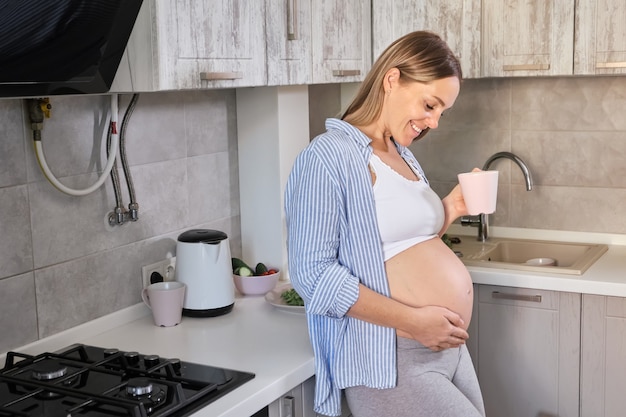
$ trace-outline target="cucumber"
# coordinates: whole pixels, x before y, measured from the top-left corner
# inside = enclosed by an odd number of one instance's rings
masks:
[[[247,277],[249,276],[253,276],[254,274],[254,272],[248,267],[246,266],[242,266],[238,268],[237,271],[236,275]]]
[[[268,268],[262,263],[258,263],[256,266],[255,271],[255,275],[262,275],[268,271]]]
[[[233,272],[238,275],[240,275],[241,274],[237,274],[236,271],[239,268],[244,267],[250,270],[252,270],[252,268],[247,265],[244,261],[238,258],[233,258],[235,257],[231,258]]]

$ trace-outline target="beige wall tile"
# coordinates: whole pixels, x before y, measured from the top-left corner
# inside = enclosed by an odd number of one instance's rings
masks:
[[[540,186],[527,194],[513,193],[511,210],[510,226],[529,228],[607,233],[616,233],[623,234],[626,230],[626,219],[623,208],[626,201],[626,189],[617,189],[586,187]]]
[[[512,141],[515,143],[514,152],[529,156],[534,174],[536,183],[543,185],[562,186],[613,187],[620,188],[626,188],[626,136],[624,132],[582,132],[578,131],[564,132],[542,132],[514,132]]]
[[[626,77],[560,77],[556,78],[526,78],[512,81],[511,102],[511,128],[515,130],[540,131],[603,131],[626,130],[626,119],[623,115],[624,107],[626,100]]]

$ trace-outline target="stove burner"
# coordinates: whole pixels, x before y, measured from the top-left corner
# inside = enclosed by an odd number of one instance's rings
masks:
[[[126,389],[126,393],[133,396],[140,396],[153,393],[153,386],[148,379],[144,378],[134,378],[129,380]]]
[[[66,375],[67,371],[67,367],[57,363],[51,362],[44,362],[37,364],[36,368],[32,370],[32,378],[41,381],[46,381],[56,379]]]
[[[148,378],[131,378],[128,382],[126,386],[125,396],[132,399],[140,402],[149,413],[153,413],[154,409],[162,404],[166,398],[166,391],[157,386],[152,384]]]

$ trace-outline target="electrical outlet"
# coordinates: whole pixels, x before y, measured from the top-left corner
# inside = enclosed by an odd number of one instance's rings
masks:
[[[154,272],[159,273],[163,277],[163,281],[171,281],[175,280],[175,271],[176,257],[173,257],[148,265],[142,267],[142,282],[144,288],[151,284],[151,277]]]

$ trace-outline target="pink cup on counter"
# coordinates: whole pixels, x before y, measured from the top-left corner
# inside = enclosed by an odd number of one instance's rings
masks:
[[[495,213],[496,208],[498,181],[498,171],[476,171],[458,174],[458,179],[466,206],[470,215],[487,214]]]
[[[168,327],[174,326],[180,323],[182,318],[182,312],[186,287],[184,283],[173,281],[166,281],[152,284],[143,289],[141,295],[143,300],[146,305],[151,308],[154,321],[157,326]]]

